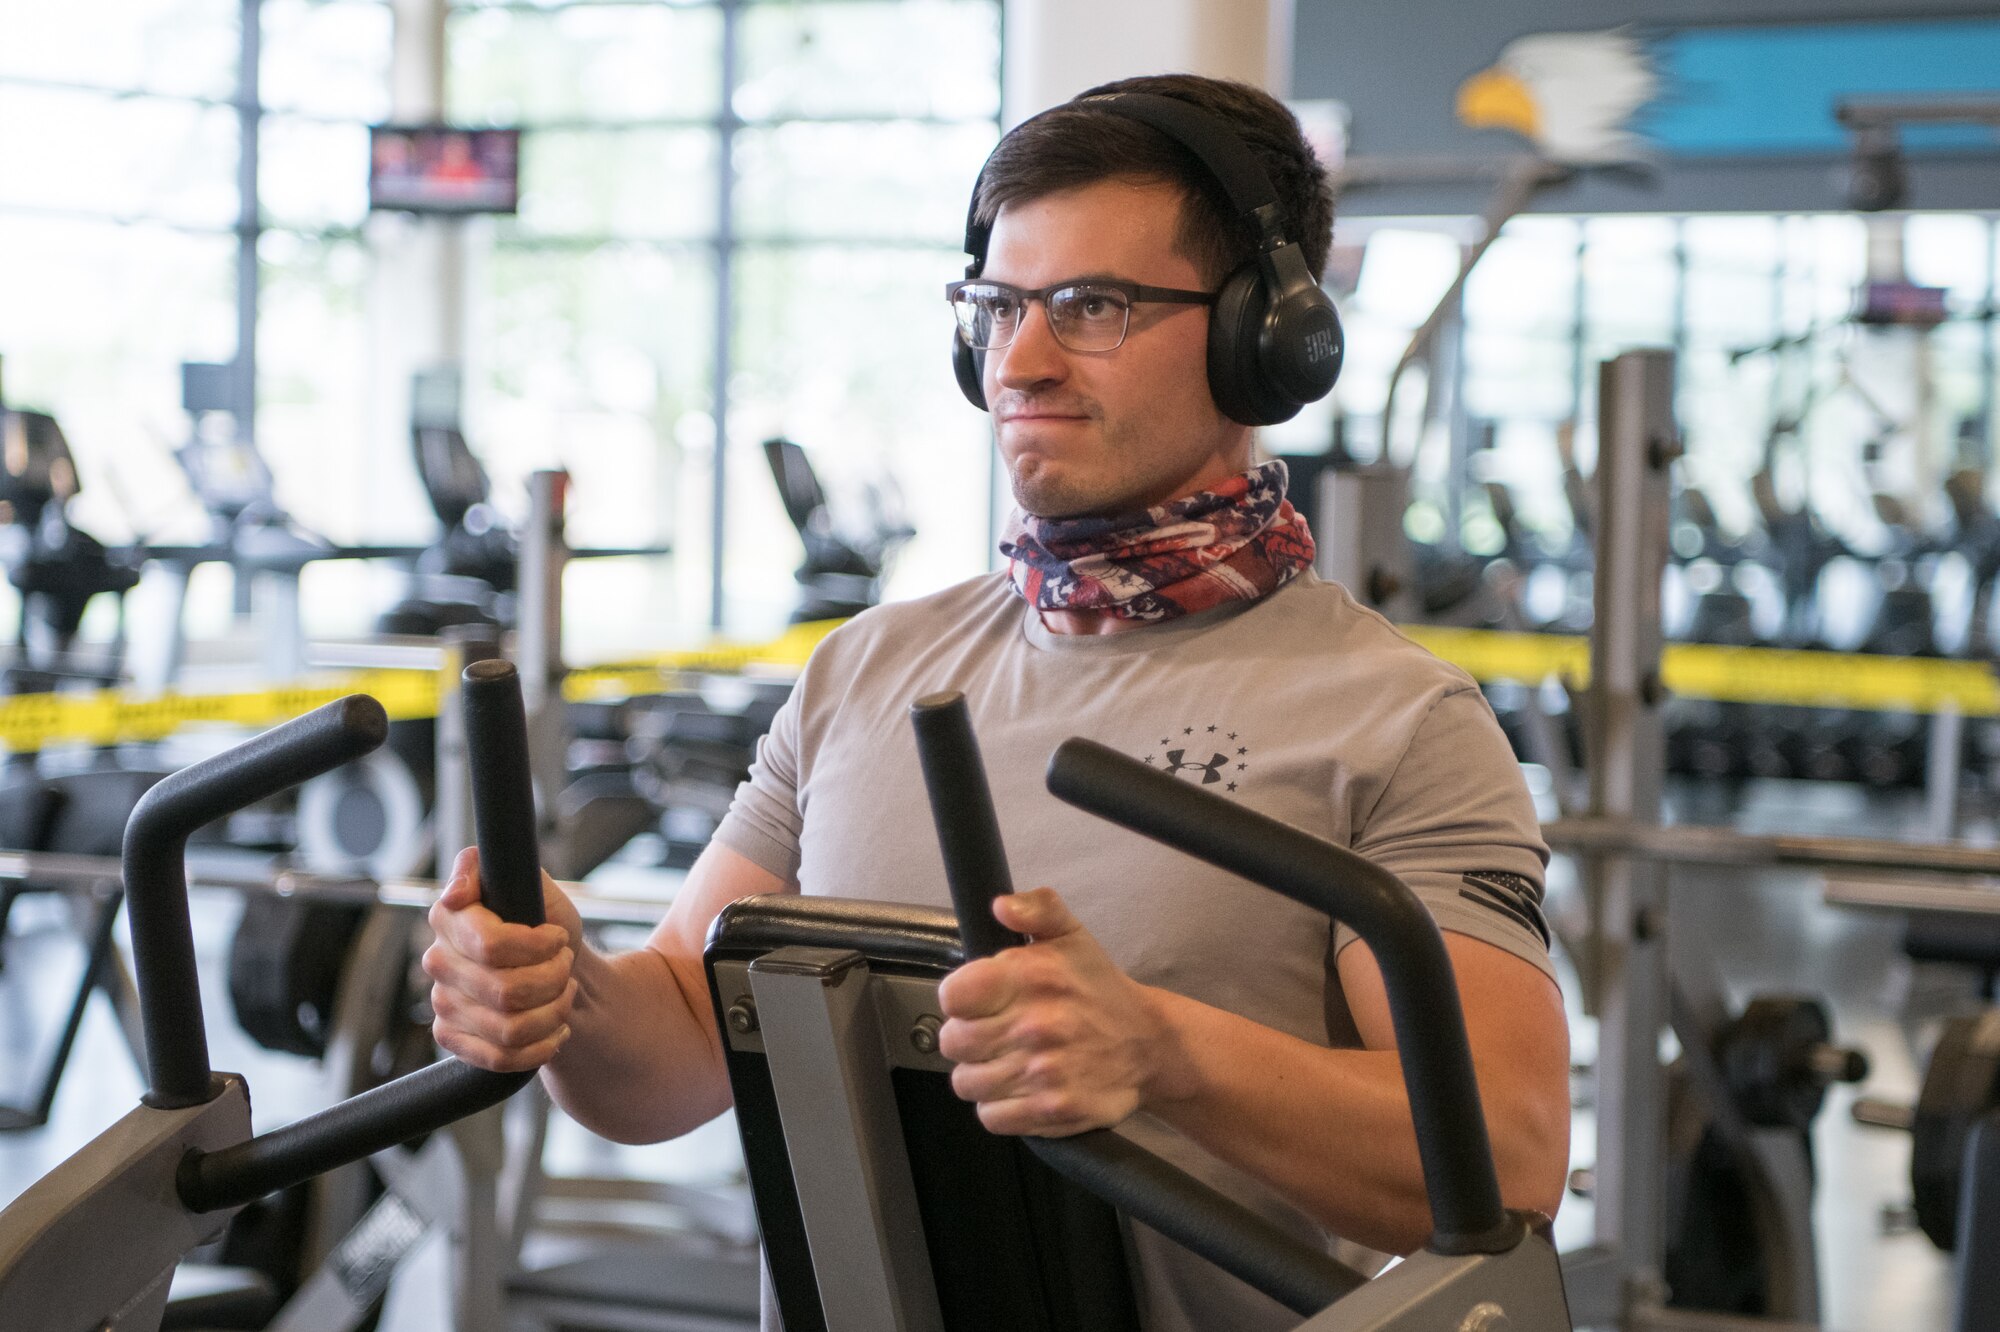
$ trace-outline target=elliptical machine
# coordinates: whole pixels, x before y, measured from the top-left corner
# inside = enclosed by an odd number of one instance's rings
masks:
[[[6,669],[4,692],[10,696],[53,693],[67,680],[100,687],[117,681],[122,661],[124,597],[140,578],[130,554],[109,549],[71,522],[67,505],[82,489],[73,457],[58,422],[49,414],[0,406],[0,563],[22,599],[13,663]],[[18,850],[103,856],[116,854],[127,816],[160,772],[119,762],[110,751],[98,751],[66,771],[54,771],[37,749],[10,752],[0,766],[0,846]],[[30,1129],[46,1123],[90,996],[101,989],[111,1001],[137,1055],[137,1016],[130,983],[113,945],[112,928],[122,898],[115,882],[67,904],[84,958],[61,1024],[33,1086],[17,1104],[0,1105],[0,1132]],[[85,612],[96,598],[107,595],[118,601],[119,629],[107,654],[93,662],[82,661],[73,650]],[[4,935],[18,897],[50,889],[52,885],[0,879],[0,935]]]
[[[452,365],[418,371],[412,379],[411,442],[416,471],[441,526],[441,535],[418,556],[409,593],[378,620],[377,629],[384,634],[436,636],[452,625],[483,624],[497,628],[512,625],[519,556],[518,538],[492,505],[490,478],[464,438],[461,408],[461,372]]]
[[[387,1149],[504,1100],[534,1075],[487,1073],[447,1059],[275,1132],[251,1136],[248,1087],[240,1075],[211,1073],[189,929],[184,850],[192,830],[314,772],[325,771],[381,743],[387,718],[373,699],[352,695],[169,777],[142,802],[126,832],[124,875],[132,895],[134,945],[145,1021],[149,1091],[145,1101],[0,1212],[0,1327],[152,1332],[160,1328],[173,1270],[186,1253],[219,1232],[246,1202]],[[486,902],[507,920],[539,924],[542,904],[518,681],[505,663],[481,663],[467,675],[468,734]],[[365,1294],[396,1256],[396,1217],[385,1230],[366,1236],[341,1273],[346,1290]]]
[[[880,601],[881,583],[899,551],[915,534],[893,496],[873,487],[868,492],[868,524],[865,529],[843,534],[837,527],[827,495],[803,447],[782,436],[764,441],[763,450],[788,517],[804,546],[805,559],[793,575],[801,586],[799,603],[790,617],[794,624],[854,615]]]
[[[460,625],[491,631],[490,638],[513,626],[520,551],[518,537],[492,506],[490,479],[464,439],[460,414],[461,383],[458,369],[448,366],[418,372],[413,376],[410,438],[417,474],[442,528],[439,537],[419,552],[406,595],[376,620],[377,633],[434,640]],[[434,860],[429,818],[436,796],[436,723],[433,718],[392,721],[386,745],[361,762],[329,774],[301,789],[298,840],[301,859],[309,868],[330,872],[363,871],[379,881],[427,872]]]

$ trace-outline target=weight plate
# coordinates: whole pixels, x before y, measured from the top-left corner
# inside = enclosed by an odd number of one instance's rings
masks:
[[[1915,1209],[1920,1227],[1942,1250],[1955,1250],[1965,1139],[1973,1124],[2000,1104],[2000,1008],[1990,1008],[1978,1014],[1948,1018],[1928,1064],[1914,1115],[1911,1175]]]
[[[432,831],[423,794],[404,759],[384,748],[299,787],[297,819],[297,852],[300,864],[312,872],[333,874],[360,873],[379,882],[418,875],[428,865],[432,852]]]
[[[1828,1042],[1831,1032],[1826,1010],[1815,998],[1795,996],[1762,996],[1752,999],[1741,1015],[1717,1030],[1713,1054],[1740,1112],[1754,1126],[1806,1131],[1823,1103],[1824,1083],[1812,1074],[1813,1049]]]

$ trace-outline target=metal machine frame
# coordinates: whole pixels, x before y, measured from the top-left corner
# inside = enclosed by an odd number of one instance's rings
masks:
[[[992,921],[990,899],[1012,890],[964,699],[954,694],[921,699],[911,710],[956,914],[835,898],[750,898],[727,907],[710,934],[708,970],[778,1301],[788,1325],[844,1332],[1018,1326],[1028,1310],[1050,1325],[1066,1325],[1080,1292],[1130,1291],[1122,1248],[1102,1260],[1070,1254],[1077,1204],[1091,1193],[1305,1315],[1299,1332],[1570,1327],[1557,1254],[1533,1218],[1503,1210],[1452,970],[1436,924],[1401,881],[1351,852],[1210,794],[1090,741],[1068,740],[1050,761],[1049,788],[1058,798],[1348,922],[1368,941],[1382,967],[1436,1231],[1428,1247],[1371,1281],[1108,1129],[1061,1139],[995,1138],[979,1127],[973,1107],[923,1086],[950,1074],[935,1045],[941,1019],[934,986],[952,967],[1015,942]],[[1076,1189],[1050,1195],[1049,1170]],[[993,1174],[970,1158],[1002,1153]],[[1095,1314],[1093,1327],[1130,1314]]]

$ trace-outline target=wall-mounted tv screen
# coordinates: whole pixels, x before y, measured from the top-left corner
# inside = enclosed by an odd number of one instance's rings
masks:
[[[515,212],[519,195],[518,170],[521,132],[517,129],[469,129],[440,126],[391,126],[371,128],[370,204],[372,209],[435,213]]]

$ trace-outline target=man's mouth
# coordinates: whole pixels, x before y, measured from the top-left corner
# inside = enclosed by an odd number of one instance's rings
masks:
[[[1015,422],[1075,420],[1091,419],[1092,413],[1086,404],[1066,404],[1050,399],[1037,399],[1011,393],[1002,395],[992,404],[995,420],[1003,424]]]
[[[1089,419],[1088,413],[1036,407],[1023,409],[1003,410],[998,414],[1001,424],[1024,422],[1080,421]]]

